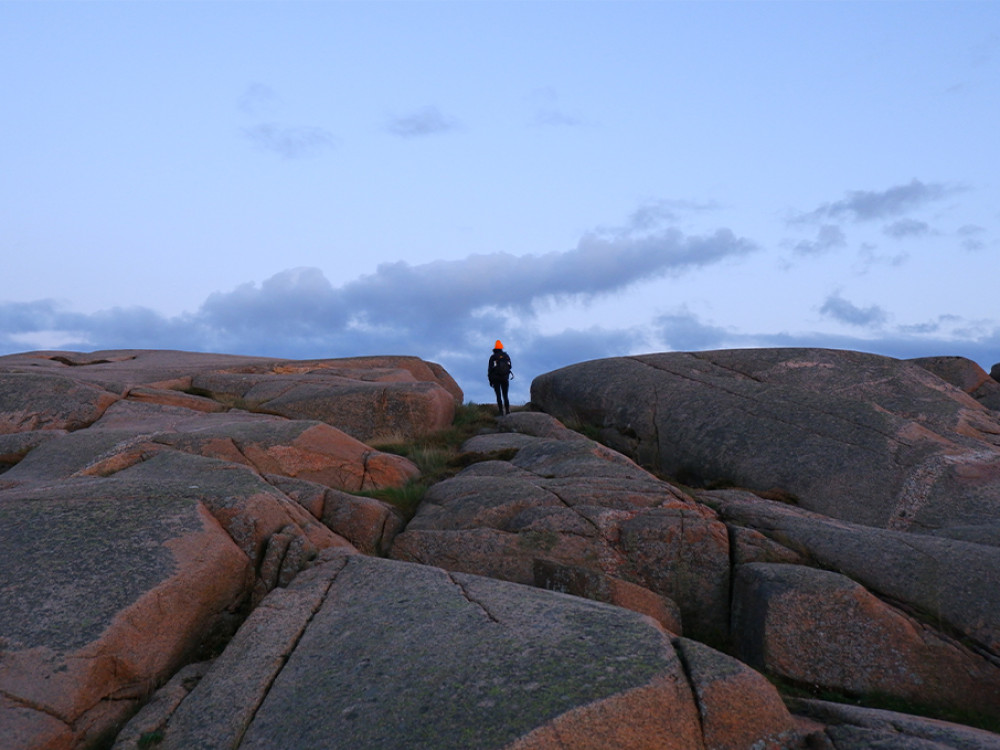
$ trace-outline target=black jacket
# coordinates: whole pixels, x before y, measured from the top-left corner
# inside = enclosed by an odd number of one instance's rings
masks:
[[[508,381],[511,373],[511,361],[509,355],[501,349],[494,349],[488,365],[488,381],[492,385]]]

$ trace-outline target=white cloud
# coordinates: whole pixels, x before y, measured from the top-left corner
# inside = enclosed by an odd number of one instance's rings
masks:
[[[910,211],[918,209],[962,190],[961,188],[938,183],[925,183],[916,179],[906,184],[894,186],[882,191],[862,190],[849,191],[844,199],[823,204],[812,211],[795,216],[792,223],[821,221],[825,219],[841,219],[861,222],[889,218],[902,215]]]
[[[957,230],[957,234],[961,239],[961,246],[965,251],[975,252],[985,249],[987,245],[983,238],[986,231],[983,227],[976,225],[964,225]]]
[[[391,117],[386,127],[390,133],[404,138],[419,137],[444,133],[459,128],[459,122],[456,118],[444,114],[436,106],[428,105],[413,113],[406,115]]]
[[[403,262],[382,264],[373,272],[335,288],[318,268],[292,268],[257,283],[247,283],[209,295],[195,312],[169,317],[143,307],[113,308],[89,314],[69,312],[53,300],[0,304],[0,351],[48,348],[79,350],[143,348],[176,349],[301,358],[410,354],[443,364],[459,382],[470,400],[489,402],[492,397],[483,372],[493,340],[500,337],[512,353],[519,378],[512,386],[515,400],[526,400],[531,379],[537,374],[588,359],[661,350],[696,350],[756,346],[833,346],[903,356],[958,353],[983,362],[1000,350],[1000,334],[988,324],[942,319],[921,326],[887,328],[889,313],[878,305],[860,306],[837,293],[824,300],[820,312],[829,323],[864,329],[858,338],[825,332],[748,332],[743,321],[719,323],[700,319],[681,305],[668,312],[630,303],[629,291],[655,279],[680,277],[702,269],[741,260],[758,250],[758,245],[725,229],[701,235],[687,235],[674,228],[658,229],[659,220],[669,220],[668,212],[656,212],[621,229],[588,235],[569,251],[539,255],[485,254],[415,265]],[[570,298],[583,307],[620,298],[627,316],[614,322],[569,318],[560,325],[541,329],[547,308]],[[837,232],[829,232],[825,241],[836,245]],[[975,238],[979,233],[969,228],[962,233]]]
[[[846,324],[859,327],[879,327],[887,321],[888,315],[881,307],[874,305],[862,308],[845,299],[838,293],[828,297],[820,309],[821,314]]]
[[[882,232],[891,237],[897,239],[925,236],[932,234],[933,230],[926,222],[908,218],[904,218],[896,221],[884,227]]]
[[[332,134],[324,128],[308,126],[290,126],[271,122],[260,124],[243,129],[243,134],[261,150],[273,152],[287,159],[295,159],[314,156],[335,146],[336,140]]]
[[[793,251],[799,255],[820,255],[846,245],[846,238],[843,231],[837,226],[828,224],[818,227],[816,240],[804,240],[794,244]]]

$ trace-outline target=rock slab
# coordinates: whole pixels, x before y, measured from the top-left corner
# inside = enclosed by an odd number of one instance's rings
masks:
[[[134,747],[128,738],[156,735],[161,749],[311,747],[393,750],[412,747],[541,750],[548,748],[702,748],[707,727],[716,735],[711,747],[789,747],[799,738],[793,720],[769,684],[736,661],[692,643],[671,639],[648,618],[616,607],[505,582],[407,563],[353,555],[318,565],[264,600],[190,694],[168,715],[140,714],[123,733],[116,750]],[[729,717],[757,718],[731,728],[718,720],[723,704]],[[705,669],[712,659],[725,661],[724,679],[717,668]],[[684,662],[696,665],[690,674]]]
[[[331,422],[353,413],[348,390],[376,393],[386,416],[378,424],[398,434],[417,434],[450,421],[459,392],[441,368],[410,358],[304,362],[164,351],[42,352],[0,357],[0,644],[0,748],[61,750],[106,746],[125,720],[184,665],[213,653],[269,591],[287,585],[326,548],[380,550],[397,531],[401,518],[384,502],[347,493],[402,485],[420,472],[408,459],[374,450]],[[216,398],[192,384],[200,377],[250,381],[267,399]]]

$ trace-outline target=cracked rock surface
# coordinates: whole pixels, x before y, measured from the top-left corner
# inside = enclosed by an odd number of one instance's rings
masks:
[[[669,483],[657,479],[622,455],[584,437],[539,437],[530,433],[553,434],[550,428],[539,429],[538,415],[513,414],[503,420],[503,429],[517,431],[473,438],[463,449],[468,453],[485,455],[509,449],[517,451],[508,461],[488,460],[473,464],[453,478],[434,485],[405,531],[396,537],[390,554],[396,558],[563,591],[634,608],[659,619],[663,625],[680,633],[680,621],[672,613],[678,608],[685,633],[717,645],[725,641],[728,623],[729,568],[727,531],[714,512]]]
[[[158,731],[161,748],[385,748],[518,748],[522,750],[558,747],[703,748],[703,734],[714,734],[733,747],[743,742],[778,747],[799,737],[793,720],[770,684],[735,660],[663,632],[650,619],[616,607],[487,578],[401,562],[355,555],[332,560],[302,573],[290,587],[272,592],[251,616],[224,653],[168,719],[140,714],[126,730],[116,750],[134,747],[129,741],[144,732]],[[754,698],[726,708],[740,730],[719,721],[725,690],[751,692]]]
[[[933,716],[1000,716],[1000,566],[995,475],[1000,425],[989,405],[997,392],[977,365],[947,357],[907,363],[850,352],[759,350],[658,355],[592,363],[536,378],[539,405],[564,416],[519,410],[464,444],[458,474],[431,487],[410,523],[390,504],[352,492],[404,483],[417,469],[406,459],[370,449],[365,436],[386,431],[398,439],[448,423],[462,393],[440,366],[405,357],[296,361],[169,352],[44,352],[0,358],[0,746],[5,750],[176,748],[494,748],[498,750],[713,749],[999,748],[1000,735],[957,724],[869,707],[874,693]]]
[[[0,747],[7,749],[105,747],[127,718],[182,666],[213,654],[268,592],[289,582],[325,549],[380,549],[399,528],[393,509],[373,499],[355,500],[345,492],[401,485],[419,472],[407,459],[373,450],[336,423],[360,433],[365,426],[351,421],[351,414],[374,397],[386,406],[385,417],[372,422],[413,434],[451,421],[455,401],[446,372],[414,358],[296,361],[157,351],[41,352],[0,357],[0,727]],[[270,382],[295,409],[248,395],[251,383]],[[192,382],[213,376],[230,382],[224,397]],[[309,395],[325,387],[324,396],[309,408]],[[364,528],[358,518],[378,520],[378,528]],[[242,379],[248,390],[237,392],[231,381]],[[330,395],[350,390],[340,402]]]
[[[993,543],[1000,544],[1000,432],[998,414],[966,392],[916,363],[856,352],[815,349],[765,349],[686,353],[678,352],[598,360],[573,365],[535,378],[530,398],[537,407],[565,421],[576,421],[599,430],[602,439],[647,467],[693,486],[736,486],[793,500],[804,508],[854,523],[921,533],[988,524],[994,529]],[[966,360],[966,366],[987,378],[981,368]]]

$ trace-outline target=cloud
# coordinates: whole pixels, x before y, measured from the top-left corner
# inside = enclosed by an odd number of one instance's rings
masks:
[[[820,313],[840,322],[859,327],[879,327],[887,321],[888,315],[883,309],[877,306],[872,306],[861,308],[846,300],[838,294],[829,296],[820,309]]]
[[[882,255],[877,252],[878,247],[864,242],[859,249],[857,260],[854,264],[854,269],[857,273],[862,274],[867,273],[873,266],[880,265],[894,267],[898,267],[907,262],[910,256],[906,253],[897,253],[893,255]]]
[[[409,115],[392,117],[387,124],[387,130],[394,135],[406,138],[419,137],[444,133],[459,128],[459,123],[457,119],[444,114],[435,106],[427,106]]]
[[[976,252],[985,249],[986,244],[982,237],[987,231],[982,227],[975,225],[964,225],[957,230],[957,234],[961,239],[961,247],[965,250],[971,252]]]
[[[519,354],[528,372],[570,364],[559,357],[584,358],[624,354],[644,340],[641,329],[607,330],[599,328],[547,338],[535,331],[538,310],[554,299],[588,300],[622,291],[636,283],[738,258],[757,249],[755,245],[725,229],[703,236],[687,236],[675,229],[638,237],[584,237],[574,249],[559,253],[519,256],[501,253],[414,265],[402,262],[382,264],[372,273],[334,288],[318,268],[288,268],[258,284],[249,283],[211,294],[196,312],[168,318],[146,308],[115,308],[91,314],[70,313],[51,300],[0,305],[0,348],[19,352],[34,341],[72,349],[161,348],[303,358],[352,356],[366,354],[411,354],[444,363],[455,377],[481,385],[479,355],[497,338],[521,345]]]
[[[334,289],[317,269],[294,269],[275,275],[260,285],[244,284],[231,291],[211,295],[197,312],[168,318],[146,308],[113,308],[90,315],[65,311],[52,299],[25,303],[0,303],[0,353],[37,348],[83,351],[141,348],[173,349],[294,358],[343,357],[363,355],[410,354],[443,364],[465,391],[466,399],[487,404],[494,398],[485,378],[485,364],[494,340],[501,337],[513,357],[517,378],[512,385],[512,400],[526,402],[531,381],[536,375],[585,360],[655,351],[700,351],[708,349],[787,346],[849,349],[902,358],[939,355],[967,356],[988,370],[1000,355],[1000,327],[944,315],[924,324],[870,331],[863,337],[814,331],[748,333],[702,321],[684,309],[658,316],[647,329],[646,324],[616,328],[598,326],[547,333],[537,331],[532,320],[501,314],[492,306],[467,308],[456,320],[398,320],[393,324],[362,326],[353,317],[366,310],[351,310],[344,287]],[[831,315],[861,325],[878,323],[884,314],[877,306],[863,309],[834,295],[826,301]]]
[[[648,202],[642,205],[629,216],[626,226],[614,231],[627,234],[646,232],[657,228],[663,225],[678,221],[683,213],[704,212],[718,210],[719,204],[712,202],[701,202],[686,200],[670,200],[669,199]]]
[[[804,240],[796,243],[793,248],[793,252],[799,255],[807,255],[812,256],[824,254],[832,250],[846,245],[846,238],[842,230],[837,225],[824,225],[818,228],[816,240]]]
[[[243,134],[260,149],[273,152],[287,159],[295,159],[313,156],[335,146],[336,140],[330,132],[320,127],[300,127],[283,125],[275,123],[263,123],[242,129]]]
[[[660,315],[653,322],[655,332],[658,338],[668,349],[678,351],[693,351],[720,348],[733,339],[733,332],[721,327],[702,323],[693,313],[682,310],[677,312]]]
[[[926,324],[883,329],[860,336],[818,331],[788,332],[736,332],[702,323],[693,316],[680,316],[677,324],[696,333],[700,329],[706,332],[703,346],[681,347],[682,351],[694,351],[707,349],[777,347],[837,349],[871,353],[901,359],[936,356],[962,356],[975,362],[988,372],[1000,357],[1000,327],[985,321],[971,323],[957,316],[941,315]],[[697,338],[692,338],[689,343],[698,344]]]
[[[851,191],[841,200],[823,204],[812,211],[792,218],[792,223],[813,222],[828,219],[842,219],[860,222],[876,220],[899,216],[960,191],[960,188],[937,183],[925,183],[914,178],[910,183],[891,187],[883,191]]]
[[[237,100],[237,107],[242,113],[256,117],[264,115],[273,115],[277,109],[280,99],[270,87],[260,83],[252,83]]]
[[[380,265],[375,274],[359,278],[342,288],[345,301],[370,325],[394,325],[404,319],[411,327],[453,325],[464,314],[493,309],[530,315],[537,305],[555,299],[577,298],[585,300],[623,290],[634,283],[743,256],[757,249],[754,244],[724,228],[708,236],[686,236],[675,229],[644,237],[610,239],[588,234],[569,252],[516,256],[504,253],[473,255],[458,261],[441,261],[415,266],[402,262]]]
[[[934,232],[926,222],[905,218],[896,221],[884,227],[883,232],[887,235],[896,239],[900,239],[930,235]]]

